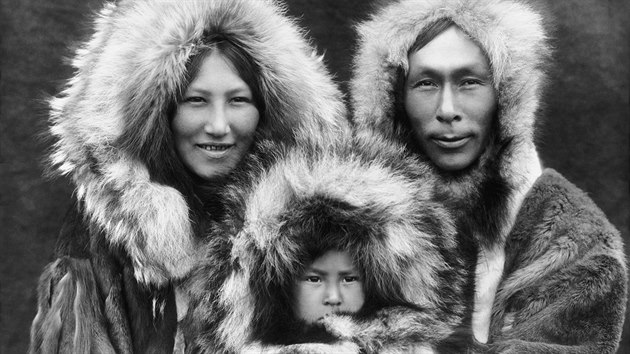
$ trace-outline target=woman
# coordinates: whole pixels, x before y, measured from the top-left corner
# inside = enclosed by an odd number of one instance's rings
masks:
[[[31,352],[173,352],[177,325],[175,284],[190,271],[207,228],[222,215],[222,203],[215,190],[246,171],[249,160],[267,166],[285,147],[298,143],[310,146],[326,145],[346,129],[341,95],[297,27],[284,14],[283,9],[267,2],[222,0],[198,2],[138,1],[106,4],[94,23],[94,34],[77,50],[73,63],[76,72],[61,95],[51,101],[51,133],[56,140],[51,160],[60,173],[70,176],[76,186],[78,205],[70,214],[61,232],[55,261],[47,266],[39,282],[38,312],[31,330]]]
[[[431,163],[431,174],[438,179],[438,193],[451,200],[463,238],[474,242],[466,258],[476,270],[469,275],[474,280],[475,292],[467,300],[474,310],[466,325],[472,328],[471,342],[487,343],[488,349],[500,352],[614,352],[619,342],[625,312],[627,275],[622,242],[618,232],[585,194],[555,171],[542,168],[534,143],[535,126],[545,75],[544,69],[550,53],[542,18],[530,5],[509,1],[435,1],[405,0],[381,9],[359,27],[360,45],[356,56],[351,98],[359,135],[380,134],[381,139],[406,143],[408,150]]]

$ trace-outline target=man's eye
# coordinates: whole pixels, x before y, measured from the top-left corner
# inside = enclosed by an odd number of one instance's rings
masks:
[[[466,79],[462,81],[462,86],[468,86],[481,84],[481,81],[476,79]]]
[[[417,87],[427,87],[436,86],[434,82],[430,80],[420,80],[414,85]]]
[[[195,103],[201,103],[205,102],[205,99],[203,97],[195,96],[189,96],[191,97],[186,97],[184,100],[184,102]]]
[[[321,281],[320,277],[316,276],[307,276],[305,279],[305,281],[313,283],[317,283]]]

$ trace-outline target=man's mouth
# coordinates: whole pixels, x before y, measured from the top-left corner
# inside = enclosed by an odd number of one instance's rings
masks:
[[[463,146],[471,139],[471,135],[456,135],[446,134],[444,135],[439,135],[431,137],[431,140],[437,145],[442,148],[449,149],[455,149],[459,148]]]

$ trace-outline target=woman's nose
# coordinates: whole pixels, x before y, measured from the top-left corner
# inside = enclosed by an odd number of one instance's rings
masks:
[[[215,136],[223,136],[229,133],[230,128],[226,112],[224,107],[218,106],[211,109],[208,115],[204,129],[207,134]]]
[[[436,114],[436,119],[441,122],[449,123],[455,121],[461,120],[461,117],[459,113],[456,108],[455,95],[451,87],[447,86],[442,90],[440,95],[440,99]]]
[[[339,284],[332,284],[328,286],[327,287],[326,292],[324,300],[324,304],[330,306],[337,306],[341,305],[342,301],[341,295],[339,287]]]

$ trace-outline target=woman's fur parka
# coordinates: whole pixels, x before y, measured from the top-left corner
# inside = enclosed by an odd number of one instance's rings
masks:
[[[191,79],[187,73],[187,63],[206,43],[207,38],[218,36],[238,44],[252,59],[259,75],[264,105],[251,154],[245,158],[272,163],[260,151],[272,152],[296,144],[307,146],[325,146],[347,132],[348,126],[341,94],[318,56],[296,24],[286,16],[284,6],[273,1],[221,0],[196,1],[124,1],[107,2],[95,18],[91,37],[79,46],[72,60],[74,74],[60,95],[51,99],[50,132],[54,140],[51,156],[53,169],[73,180],[80,211],[70,223],[86,224],[66,226],[62,231],[57,260],[47,266],[40,280],[38,312],[31,330],[31,352],[54,350],[78,352],[115,350],[121,352],[148,350],[149,346],[168,351],[174,328],[167,328],[165,344],[151,343],[144,331],[156,330],[156,314],[168,314],[173,303],[171,283],[187,274],[197,260],[202,224],[215,216],[205,214],[200,204],[220,204],[218,200],[202,200],[174,150],[170,127],[170,119],[178,99]],[[151,300],[155,289],[168,289],[163,297]],[[83,324],[101,323],[98,333]]]
[[[439,19],[449,19],[465,33],[483,50],[489,60],[498,106],[489,145],[476,163],[462,173],[452,174],[432,168],[430,173],[438,179],[438,191],[453,207],[462,237],[469,237],[477,246],[475,308],[470,325],[477,339],[488,342],[488,349],[504,352],[613,352],[618,345],[625,311],[627,278],[622,242],[618,232],[587,196],[553,170],[542,169],[534,142],[536,124],[545,81],[545,70],[551,53],[543,18],[530,3],[506,0],[401,0],[384,7],[358,26],[359,43],[351,85],[351,102],[358,135],[381,135],[383,139],[402,142],[422,158],[427,158],[412,142],[409,129],[394,122],[399,118],[406,119],[399,88],[409,72],[408,53],[418,35],[429,25]]]

